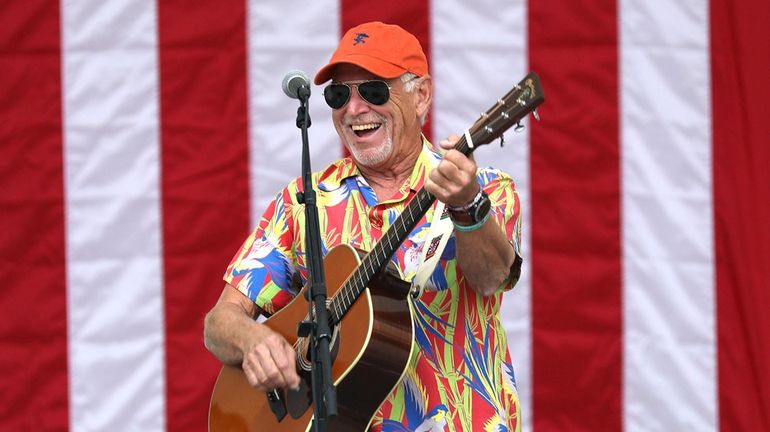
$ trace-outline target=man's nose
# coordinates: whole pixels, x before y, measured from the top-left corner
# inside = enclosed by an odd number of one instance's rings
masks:
[[[369,110],[370,108],[369,104],[359,95],[357,87],[351,89],[351,94],[346,108],[349,114],[356,115]]]

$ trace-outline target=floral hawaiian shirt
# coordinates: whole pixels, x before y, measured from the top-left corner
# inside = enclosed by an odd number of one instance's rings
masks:
[[[454,235],[447,244],[422,296],[414,301],[415,339],[417,345],[403,378],[379,409],[372,423],[372,431],[521,431],[519,400],[506,337],[499,315],[503,292],[512,288],[518,276],[515,268],[493,296],[481,296],[468,286],[456,261]],[[304,249],[305,207],[297,202],[296,195],[301,189],[301,179],[295,179],[277,195],[268,207],[257,226],[228,266],[224,279],[251,299],[268,316],[284,306],[297,294],[296,283],[291,283],[297,274],[304,283],[307,276]],[[442,157],[426,140],[412,174],[406,184],[390,198],[380,201],[350,158],[340,159],[312,177],[317,187],[317,202],[323,254],[338,244],[348,244],[367,252],[379,240],[423,184],[429,171]],[[520,202],[512,179],[500,170],[480,168],[476,177],[493,203],[493,217],[504,230],[518,256],[521,233]],[[411,281],[418,267],[421,248],[427,235],[435,203],[391,258],[403,280]]]

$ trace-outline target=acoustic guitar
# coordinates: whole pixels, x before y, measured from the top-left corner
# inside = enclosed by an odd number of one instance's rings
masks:
[[[333,247],[323,259],[327,287],[329,318],[334,333],[330,345],[332,357],[332,378],[337,390],[338,416],[329,419],[328,430],[338,432],[360,432],[368,429],[377,410],[402,378],[415,345],[413,340],[412,295],[410,284],[398,278],[396,272],[386,268],[390,258],[434,202],[435,197],[422,188],[371,251],[362,257],[347,244]],[[299,390],[275,390],[263,393],[251,387],[240,367],[224,366],[216,381],[209,408],[209,431],[256,431],[300,432],[310,430],[313,416],[312,382],[307,338],[297,336],[297,323],[308,320],[308,305],[305,294],[306,286],[289,304],[266,320],[264,324],[280,334],[293,344],[297,353],[297,369],[301,379]],[[519,121],[545,101],[539,79],[535,73],[530,73],[491,108],[483,114],[456,144],[455,148],[468,156],[479,146],[492,142],[512,126],[522,127]]]

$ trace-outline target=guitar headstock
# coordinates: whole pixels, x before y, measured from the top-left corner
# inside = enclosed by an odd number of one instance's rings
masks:
[[[494,105],[481,116],[468,131],[472,140],[472,146],[467,146],[467,152],[471,152],[475,147],[489,143],[501,136],[510,127],[518,124],[528,114],[535,111],[537,107],[543,103],[545,99],[538,74],[531,72],[525,77]],[[461,144],[466,145],[464,136]],[[458,149],[463,150],[461,145],[458,145]]]

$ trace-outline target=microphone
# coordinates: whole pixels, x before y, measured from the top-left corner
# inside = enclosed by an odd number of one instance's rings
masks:
[[[290,71],[284,76],[282,84],[282,89],[287,96],[294,99],[300,99],[300,92],[305,88],[302,96],[306,97],[310,95],[310,86],[308,78],[304,72],[297,70]]]

